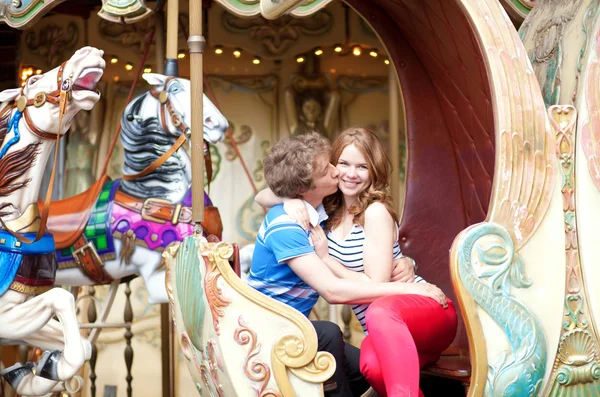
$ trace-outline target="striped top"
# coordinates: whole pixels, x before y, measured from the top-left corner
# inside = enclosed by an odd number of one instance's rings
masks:
[[[249,285],[264,294],[296,309],[307,316],[319,297],[318,293],[298,276],[294,272],[286,263],[291,259],[305,255],[316,253],[308,232],[290,218],[283,210],[283,205],[277,205],[268,212],[258,232],[248,281]],[[316,225],[328,217],[321,204],[316,210],[306,202],[307,209],[310,216],[311,224]]]
[[[360,225],[354,224],[349,233],[343,240],[339,240],[331,229],[327,234],[329,251],[329,255],[349,269],[358,272],[364,272],[363,259],[363,251],[365,236],[364,228]],[[358,304],[356,305],[351,305],[353,310],[363,329],[367,334],[365,315],[369,304]],[[393,244],[393,260],[402,256],[398,240]],[[426,282],[422,277],[415,275],[415,283]]]

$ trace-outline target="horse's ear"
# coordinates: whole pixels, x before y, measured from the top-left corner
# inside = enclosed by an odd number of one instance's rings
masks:
[[[8,89],[1,92],[0,93],[0,103],[14,100],[18,97],[20,93],[20,89],[19,88],[16,88],[12,89]]]
[[[149,85],[154,86],[163,86],[165,82],[167,77],[163,75],[155,73],[144,73],[142,76],[147,82]]]

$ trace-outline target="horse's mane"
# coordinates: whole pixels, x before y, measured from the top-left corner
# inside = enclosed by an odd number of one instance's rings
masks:
[[[38,141],[30,144],[24,148],[16,151],[7,153],[0,161],[0,197],[7,196],[13,192],[28,185],[31,180],[31,177],[19,182],[15,182],[16,179],[25,175],[34,164],[40,151],[39,145],[42,143]]]
[[[122,131],[121,138],[124,149],[124,163],[123,170],[125,174],[136,174],[151,164],[171,147],[177,138],[162,130],[158,117],[150,117],[143,119],[140,113],[143,103],[146,99],[153,100],[155,98],[147,98],[147,93],[137,98],[126,107],[121,120]],[[126,193],[136,197],[165,197],[177,188],[177,182],[184,180],[184,163],[180,154],[176,152],[161,166],[150,174],[132,181],[121,180],[121,189]]]
[[[32,179],[30,178],[17,182],[15,180],[27,173],[29,169],[33,166],[40,152],[40,142],[36,142],[26,146],[22,149],[12,152],[7,153],[0,161],[0,197],[4,197],[19,189],[26,187]],[[7,133],[9,121],[12,112],[8,111],[3,113],[0,109],[0,146],[1,146]]]
[[[8,126],[11,114],[11,112],[9,111],[4,111],[9,109],[5,109],[10,106],[7,103],[5,106],[6,108],[1,108],[0,111],[0,145],[2,144],[7,133]]]

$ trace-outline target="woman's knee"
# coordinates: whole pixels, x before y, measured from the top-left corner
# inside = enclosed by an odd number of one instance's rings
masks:
[[[383,383],[383,377],[381,371],[380,364],[375,351],[374,350],[368,335],[363,341],[361,345],[360,358],[360,371],[366,379],[368,383],[374,386]]]

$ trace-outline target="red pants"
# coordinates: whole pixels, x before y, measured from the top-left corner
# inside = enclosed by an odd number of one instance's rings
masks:
[[[413,397],[422,396],[419,387],[419,372],[425,365],[436,362],[442,353],[452,342],[456,334],[457,324],[456,312],[453,303],[448,298],[448,308],[445,309],[433,299],[418,295],[396,295],[378,299],[369,306],[366,313],[367,337],[362,341],[360,359],[361,371],[369,383],[381,397]]]

